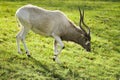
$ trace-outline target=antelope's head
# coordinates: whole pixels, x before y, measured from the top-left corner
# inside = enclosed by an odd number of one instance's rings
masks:
[[[90,29],[85,23],[84,20],[84,9],[82,12],[80,8],[79,8],[80,15],[80,19],[79,26],[82,32],[82,36],[79,41],[79,43],[82,47],[86,49],[86,51],[90,52],[91,50],[91,42]],[[85,27],[87,29],[84,29]],[[84,25],[84,28],[83,27]]]

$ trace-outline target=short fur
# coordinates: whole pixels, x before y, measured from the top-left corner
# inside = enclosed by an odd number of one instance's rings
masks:
[[[19,23],[22,27],[21,31],[19,32],[17,36],[18,52],[21,52],[19,46],[19,39],[21,39],[23,43],[25,48],[28,55],[30,55],[26,45],[24,41],[25,37],[25,36],[28,32],[30,29],[34,32],[41,35],[46,36],[50,36],[54,38],[55,38],[55,49],[57,49],[57,48],[56,44],[59,43],[61,47],[61,50],[57,53],[56,51],[58,50],[55,50],[55,55],[58,55],[64,46],[64,43],[63,45],[62,40],[68,41],[72,41],[81,45],[85,48],[84,45],[85,41],[83,39],[85,38],[84,34],[80,28],[79,28],[73,23],[68,19],[64,13],[58,10],[52,11],[41,8],[36,6],[30,5],[26,5],[20,8],[16,11],[16,16],[18,20]]]

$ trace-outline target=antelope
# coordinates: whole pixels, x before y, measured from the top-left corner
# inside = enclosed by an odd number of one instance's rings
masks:
[[[80,17],[79,26],[77,26],[71,21],[70,21],[64,13],[58,10],[54,10],[54,11],[43,9],[43,8],[32,5],[25,5],[17,10],[15,15],[16,15],[17,20],[18,24],[21,28],[20,32],[17,34],[16,38],[18,50],[18,53],[21,53],[20,45],[20,41],[22,41],[23,44],[26,51],[27,56],[30,57],[30,53],[26,45],[25,41],[25,37],[27,33],[31,30],[36,33],[40,35],[47,36],[51,37],[55,39],[54,42],[54,53],[53,60],[56,61],[58,60],[58,56],[65,47],[64,48],[64,43],[61,41],[71,41],[76,43],[80,45],[89,52],[91,51],[91,47],[90,40],[91,42],[90,32],[90,28],[85,24],[84,19],[84,9],[82,12],[80,8],[77,9],[79,9]],[[60,48],[58,51],[58,45],[56,44],[59,44]],[[85,29],[81,26],[85,26],[86,29]]]

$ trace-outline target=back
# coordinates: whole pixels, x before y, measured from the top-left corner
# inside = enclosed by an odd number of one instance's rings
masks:
[[[64,14],[64,13],[61,12],[57,10],[55,11],[46,10],[42,8],[36,6],[30,5],[28,5],[24,6],[17,10],[19,11],[16,12],[16,15],[19,15],[17,16],[21,23],[22,23],[21,20],[22,18],[22,22],[23,21],[30,25],[31,29],[36,33],[48,36],[50,36],[53,32],[59,35],[60,35],[62,31],[59,30],[64,30],[67,25],[69,25],[69,22],[67,18]],[[23,24],[23,26],[27,26],[25,25]]]

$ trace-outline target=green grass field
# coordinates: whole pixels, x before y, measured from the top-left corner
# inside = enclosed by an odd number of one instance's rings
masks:
[[[0,3],[0,80],[120,80],[120,3],[116,0],[113,3],[112,0],[107,1],[103,0],[95,1],[83,1],[77,0],[79,1],[65,0],[66,1],[58,0],[33,0],[28,1],[26,0],[13,0],[4,1],[6,0],[1,0]],[[26,42],[29,49],[31,53],[32,58],[28,58],[25,53],[25,51],[22,44],[21,45],[23,53],[24,54],[18,54],[17,52],[16,39],[16,35],[20,29],[17,25],[15,15],[15,13],[17,9],[26,4],[31,4],[39,6],[45,8],[45,9],[54,10],[58,9],[62,11],[77,25],[78,25],[79,19],[79,15],[78,6],[85,10],[85,22],[90,26],[91,30],[91,34],[92,40],[91,42],[92,46],[92,52],[90,53],[86,52],[82,47],[74,43],[70,42],[64,42],[66,48],[62,51],[62,53],[59,57],[61,61],[61,64],[58,64],[53,61],[52,62],[53,50],[53,39],[48,37],[41,36],[30,31],[28,35],[27,34]]]

